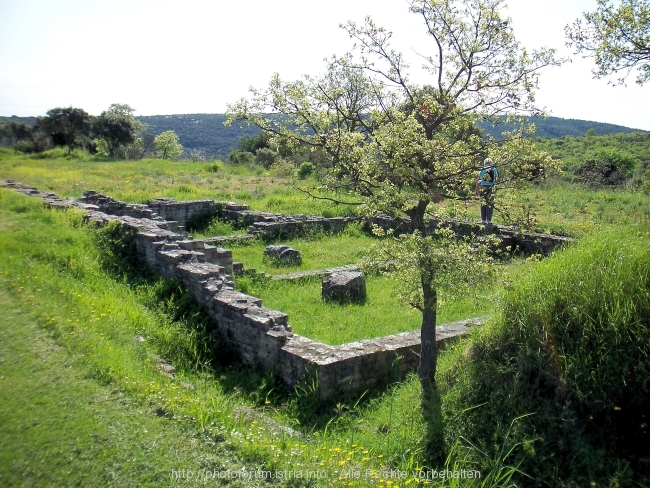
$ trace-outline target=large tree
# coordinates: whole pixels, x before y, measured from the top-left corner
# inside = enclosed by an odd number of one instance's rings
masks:
[[[486,155],[498,163],[502,183],[542,173],[551,158],[535,151],[522,126],[499,141],[482,137],[475,124],[480,120],[495,120],[506,114],[539,114],[534,97],[540,68],[556,64],[553,50],[526,51],[515,39],[510,20],[502,15],[504,0],[411,0],[409,9],[420,18],[431,41],[423,58],[430,77],[427,86],[418,86],[409,76],[405,57],[390,46],[392,34],[367,18],[363,26],[350,22],[343,27],[355,42],[354,52],[330,60],[326,74],[285,83],[277,74],[265,90],[251,89],[251,96],[228,107],[229,122],[251,123],[272,134],[272,143],[321,148],[329,154],[333,167],[324,186],[330,193],[321,197],[359,205],[367,214],[384,213],[409,216],[410,233],[388,241],[394,246],[387,250],[397,273],[405,279],[404,297],[422,313],[422,350],[418,374],[425,394],[434,390],[436,366],[436,313],[440,286],[470,285],[481,273],[469,244],[440,238],[448,231],[432,228],[426,215],[443,199],[472,199],[477,171]]]
[[[568,40],[567,45],[575,48],[577,54],[582,52],[587,57],[593,57],[597,67],[593,72],[596,78],[606,77],[616,73],[623,73],[617,82],[624,83],[626,79],[635,68],[638,70],[637,83],[641,85],[650,80],[650,2],[646,0],[621,0],[620,5],[614,5],[608,0],[597,0],[597,11],[584,13],[582,19],[578,19],[570,26],[566,26],[565,30]]]
[[[109,157],[125,156],[128,150],[130,145],[135,143],[137,138],[137,134],[145,130],[144,125],[135,118],[134,114],[135,110],[127,104],[112,104],[107,111],[102,112],[93,125],[93,131],[96,138],[99,151],[106,153]]]
[[[78,108],[69,107],[65,108],[55,108],[48,111],[46,117],[38,117],[38,123],[42,128],[46,132],[50,135],[55,145],[68,147],[68,153],[70,153],[74,147],[82,146],[88,139],[91,131],[92,117],[82,109]]]

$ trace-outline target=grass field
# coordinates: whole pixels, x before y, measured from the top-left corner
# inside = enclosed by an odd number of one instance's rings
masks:
[[[397,283],[389,277],[373,275],[366,275],[367,299],[362,303],[338,303],[324,302],[321,298],[321,279],[315,279],[290,282],[267,281],[259,282],[238,278],[236,285],[239,289],[262,299],[264,306],[289,313],[289,322],[294,332],[320,342],[336,345],[368,338],[374,338],[419,329],[422,317],[420,312],[401,302],[396,295]],[[439,305],[438,324],[469,318],[487,315],[492,311],[493,297],[489,298],[491,290],[477,290],[476,296],[459,298],[449,297]],[[443,290],[441,298],[445,295]]]
[[[292,180],[254,172],[242,167],[234,167],[220,163],[173,162],[160,160],[122,161],[111,161],[81,153],[73,152],[69,157],[63,150],[55,150],[39,155],[14,156],[12,151],[0,147],[0,174],[3,179],[10,179],[31,184],[41,189],[54,191],[61,196],[80,196],[85,190],[94,190],[108,195],[116,199],[133,203],[145,203],[154,198],[164,196],[184,200],[205,198],[249,204],[254,209],[289,214],[301,213],[314,215],[345,216],[351,214],[352,209],[343,206],[333,207],[325,202],[307,199],[305,195],[294,189]]]
[[[44,487],[59,486],[165,486],[173,484],[175,473],[182,471],[241,469],[244,463],[224,442],[218,442],[194,428],[187,422],[171,421],[168,417],[158,415],[156,409],[136,400],[111,384],[102,384],[87,375],[83,357],[71,356],[55,337],[57,332],[47,332],[25,313],[5,291],[0,291],[0,397],[0,484],[5,487],[16,486]],[[189,486],[214,486],[209,479],[190,480]],[[237,480],[232,486],[251,486]]]
[[[44,190],[48,189],[62,196],[79,196],[86,190],[97,190],[119,200],[142,204],[153,198],[163,196],[184,200],[203,198],[244,203],[255,209],[279,213],[333,216],[353,215],[356,209],[342,205],[334,206],[325,201],[310,199],[295,187],[309,187],[319,184],[313,180],[299,181],[277,177],[267,171],[252,171],[243,167],[235,167],[221,163],[175,162],[158,160],[126,161],[112,161],[82,153],[73,152],[69,157],[64,150],[55,150],[39,155],[14,155],[12,150],[0,147],[0,177],[26,183]],[[611,191],[597,191],[555,179],[541,185],[533,185],[515,192],[513,206],[516,220],[527,221],[533,230],[577,236],[593,230],[599,225],[616,224],[637,224],[650,222],[650,200],[641,192]],[[478,205],[448,201],[441,204],[440,213],[462,218],[479,219]],[[495,222],[503,222],[504,216],[499,210],[499,192],[497,191]]]
[[[570,405],[552,420],[559,430],[544,432],[545,419],[530,431],[531,422],[518,414],[520,384],[537,395],[528,364],[512,354],[512,338],[491,325],[482,336],[448,348],[439,358],[438,373],[440,377],[447,461],[433,465],[427,453],[429,422],[420,408],[420,385],[414,376],[385,390],[323,404],[317,400],[317,384],[304,384],[292,391],[276,382],[272,373],[242,366],[209,330],[205,318],[178,284],[122,267],[107,252],[105,233],[84,224],[80,212],[47,209],[37,200],[0,189],[0,443],[0,483],[4,486],[69,486],[95,484],[121,486],[169,486],[165,474],[178,467],[326,471],[328,479],[313,486],[412,486],[425,483],[416,474],[421,468],[478,469],[484,474],[480,480],[465,480],[461,486],[509,486],[520,461],[549,477],[556,463],[547,447],[558,441],[577,446],[584,441],[578,424],[567,423]],[[344,210],[306,199],[288,180],[212,163],[112,162],[78,154],[66,159],[56,152],[44,157],[21,156],[0,148],[0,179],[9,178],[66,196],[94,189],[126,201],[141,202],[156,196],[225,199],[246,202],[256,209],[307,214],[345,214]],[[550,182],[517,197],[536,214],[536,228],[587,237],[615,229],[629,241],[648,232],[650,201],[641,193],[593,191],[559,182]],[[386,323],[419,323],[419,317],[396,304],[387,278],[370,276],[367,305],[329,306],[318,310],[319,281],[263,287],[264,305],[284,310],[303,300],[318,311],[302,319],[290,310],[290,321],[297,332],[328,342],[328,330],[305,333],[306,327],[329,314],[333,322],[344,323],[357,307],[367,324],[361,335],[377,330],[380,320],[396,312]],[[312,236],[295,243],[304,249],[304,270],[355,262],[373,240],[353,230],[334,239]],[[528,264],[515,262],[506,274],[515,287],[520,279],[536,293],[518,291],[518,304],[532,295],[547,303],[552,317],[553,303],[565,304],[560,271],[553,295],[534,287],[547,268],[537,265],[528,279]],[[273,266],[261,259],[262,243],[232,248],[236,258],[271,275],[292,270]],[[624,460],[605,477],[576,476],[572,486],[624,486],[629,476]],[[475,303],[471,297],[455,308],[449,300],[442,306],[440,319],[466,313]],[[475,316],[503,304],[498,287],[486,291],[495,305],[477,307]],[[389,480],[376,473],[393,468],[410,472],[406,480]],[[467,433],[488,432],[486,444],[467,444]],[[304,480],[273,480],[273,486],[307,487]],[[498,401],[482,393],[497,392],[512,411],[499,412]],[[375,301],[387,304],[379,319],[368,315]],[[588,317],[609,316],[593,300]],[[214,221],[211,233],[230,233],[233,228]],[[461,487],[454,479],[444,479],[427,486]],[[276,427],[278,422],[304,433],[303,439]],[[173,377],[161,373],[159,365],[170,363],[176,368]],[[543,332],[551,319],[532,323],[530,330]],[[507,330],[518,334],[516,306]],[[544,344],[531,339],[529,350],[536,355]],[[547,269],[567,268],[566,262],[558,258]],[[633,315],[634,309],[622,299],[616,301]],[[352,469],[362,472],[361,480],[348,477]],[[553,484],[547,478],[534,480],[536,485]],[[517,485],[526,486],[530,479],[519,476]],[[254,289],[259,284],[252,280],[243,285]],[[571,289],[577,292],[582,281],[577,279]],[[551,404],[561,397],[550,391]],[[589,371],[581,370],[581,378],[591,378]],[[562,339],[562,328],[551,339]],[[506,296],[513,285],[504,284]],[[537,305],[524,303],[534,312]],[[538,397],[526,399],[535,405]]]
[[[356,400],[339,404],[339,416],[328,406],[305,408],[317,399],[307,384],[299,396],[275,385],[272,374],[232,363],[205,329],[205,316],[195,313],[187,296],[177,286],[158,279],[113,274],[99,252],[97,231],[83,225],[80,212],[46,209],[38,199],[22,196],[5,189],[0,191],[0,280],[15,308],[24,310],[28,321],[34,323],[39,337],[52,337],[57,345],[68,352],[72,378],[86,378],[98,385],[104,385],[125,398],[143,412],[153,412],[178,422],[177,429],[191,429],[182,438],[205,437],[234,447],[243,467],[263,465],[265,469],[280,470],[324,469],[333,476],[344,468],[380,469],[389,453],[412,452],[422,440],[421,417],[414,411],[394,419],[381,402],[355,406]],[[46,433],[30,441],[16,424],[18,418],[30,419],[29,408],[4,403],[16,413],[0,425],[8,443],[2,462],[3,478],[22,479],[23,474],[11,474],[13,467],[26,463],[30,455],[14,464],[7,456],[14,445],[27,442],[36,451],[49,442]],[[250,418],[245,408],[257,408],[261,413],[305,432],[319,433],[308,441],[292,438],[261,419]],[[73,475],[58,472],[53,457],[44,457],[46,466],[34,476],[49,470],[56,484],[77,480]],[[83,478],[92,470],[104,470],[106,457],[89,455]],[[88,428],[82,424],[68,428],[64,422],[52,425],[52,429],[69,428],[71,437],[87,438]],[[68,403],[56,400],[62,416],[84,416],[72,400]],[[24,322],[6,316],[2,323],[8,334],[21,334]],[[125,452],[139,453],[141,443],[136,435],[121,437]],[[158,372],[160,358],[177,368],[173,379]],[[143,475],[157,479],[176,457],[172,455],[157,472],[147,467]],[[376,425],[390,425],[390,434],[376,437]],[[53,449],[63,452],[69,444],[64,437]],[[125,480],[125,486],[135,486],[148,480]],[[209,447],[206,456],[218,455],[219,447]],[[417,382],[411,384],[409,395],[417,395]],[[304,486],[294,480],[287,486]],[[346,480],[333,484],[347,486]]]

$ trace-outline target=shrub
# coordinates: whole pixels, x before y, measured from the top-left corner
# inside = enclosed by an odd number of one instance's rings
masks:
[[[261,148],[256,150],[255,155],[255,162],[260,165],[267,169],[271,167],[278,157],[277,153],[271,149],[267,148]]]
[[[277,177],[288,178],[294,175],[295,168],[290,162],[282,158],[278,158],[274,164],[270,168],[271,173]]]
[[[577,178],[588,184],[595,186],[614,186],[623,184],[627,177],[631,176],[637,164],[637,159],[633,156],[623,151],[609,148],[605,148],[598,151],[591,156],[582,164],[575,168],[574,173]]]
[[[254,156],[251,152],[236,151],[232,151],[229,155],[229,160],[233,165],[250,166],[254,164]]]
[[[309,177],[313,174],[315,170],[315,166],[312,163],[308,162],[303,162],[300,167],[298,171],[297,175],[299,179],[305,179]]]

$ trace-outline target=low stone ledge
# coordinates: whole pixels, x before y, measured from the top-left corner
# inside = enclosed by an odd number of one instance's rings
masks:
[[[298,335],[292,336],[282,348],[280,356],[280,372],[285,382],[293,386],[313,374],[318,376],[321,399],[326,399],[339,392],[358,393],[370,388],[375,388],[404,378],[407,373],[417,369],[421,347],[420,330],[383,337],[353,342],[337,346],[332,346],[314,341]],[[455,340],[467,334],[472,328],[482,324],[486,318],[482,317],[440,325],[436,328],[438,349],[442,350],[449,341]]]
[[[253,240],[257,238],[257,236],[250,234],[240,234],[242,235],[221,236],[211,237],[202,240],[208,244],[221,245],[234,242],[238,242],[250,240]]]
[[[343,266],[316,270],[302,271],[285,274],[274,275],[270,277],[271,280],[284,281],[290,281],[306,279],[314,277],[324,277],[336,272],[357,271],[361,268],[355,264],[349,264]]]
[[[224,204],[207,199],[183,201],[178,201],[172,198],[156,198],[148,202],[148,207],[163,219],[177,221],[180,225],[184,226],[193,219],[201,217],[212,217],[218,215],[219,211],[224,207]]]

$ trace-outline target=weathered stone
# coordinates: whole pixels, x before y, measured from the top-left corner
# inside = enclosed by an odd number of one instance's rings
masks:
[[[286,265],[300,265],[302,262],[302,257],[298,251],[288,246],[269,245],[265,248],[264,255],[270,259]]]
[[[361,301],[366,299],[366,289],[365,278],[362,272],[354,271],[345,271],[343,272],[336,272],[331,274],[322,281],[322,297],[324,300],[347,301]]]
[[[211,218],[219,213],[221,205],[211,200],[201,200],[183,201],[179,202],[172,198],[157,198],[149,202],[148,208],[164,219],[178,222],[179,225],[184,226],[194,219]]]

